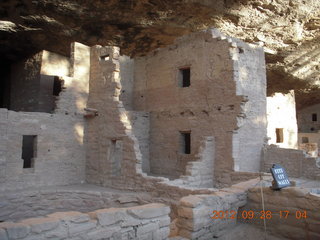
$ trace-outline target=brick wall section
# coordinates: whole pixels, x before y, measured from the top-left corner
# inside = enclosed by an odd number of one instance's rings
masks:
[[[285,167],[287,173],[289,177],[293,177],[300,178],[301,177],[309,179],[320,180],[320,162],[319,158],[314,158],[309,156],[305,154],[303,150],[289,149],[280,148],[275,145],[269,145],[264,148],[263,153],[263,166],[262,171],[269,172],[273,164],[279,164]]]
[[[226,188],[211,194],[205,195],[190,195],[182,198],[179,203],[178,208],[178,219],[176,224],[178,228],[178,235],[190,239],[203,239],[203,240],[216,238],[221,236],[231,228],[235,226],[237,219],[212,219],[213,211],[238,211],[239,207],[245,206],[247,202],[247,190],[259,181],[255,179],[234,185],[230,188]]]
[[[59,212],[51,214],[44,218],[35,218],[27,219],[17,223],[12,223],[8,222],[0,223],[0,240],[19,239],[25,240],[30,239],[47,239],[51,238],[58,239],[90,239],[94,240],[103,239],[109,240],[114,239],[120,239],[125,240],[130,239],[153,240],[163,240],[168,238],[170,227],[169,229],[170,220],[169,216],[170,208],[162,204],[148,204],[148,205],[126,208],[118,208],[102,209],[92,212],[86,214],[78,212]]]
[[[273,234],[294,240],[307,239],[313,240],[320,239],[320,225],[319,221],[320,217],[320,195],[308,193],[308,190],[296,187],[291,187],[283,189],[280,191],[274,191],[269,188],[264,187],[263,190],[265,206],[265,211],[271,211],[272,214],[270,219],[266,219],[267,230],[272,232]],[[260,188],[251,188],[248,193],[248,203],[243,210],[250,211],[254,211],[255,216],[260,216],[262,209],[261,196],[261,192]],[[258,225],[263,227],[263,220],[258,217],[251,220],[246,220],[245,222]],[[297,211],[307,211],[307,218],[298,218],[300,215],[295,216]],[[290,211],[286,218],[284,211]]]
[[[0,178],[3,182],[0,186],[1,191],[12,189],[23,189],[27,187],[50,185],[65,185],[79,183],[85,180],[85,149],[83,146],[84,123],[83,116],[83,108],[86,104],[88,89],[89,54],[88,47],[76,42],[72,47],[73,55],[77,57],[77,61],[74,61],[74,77],[64,77],[66,89],[61,93],[57,102],[57,108],[54,114],[31,112],[16,112],[5,109],[0,109],[0,119],[1,123],[0,134],[0,140],[1,144],[0,151],[1,165]],[[35,165],[33,169],[23,169],[23,160],[21,159],[22,149],[22,135],[37,135],[37,151],[35,161]]]

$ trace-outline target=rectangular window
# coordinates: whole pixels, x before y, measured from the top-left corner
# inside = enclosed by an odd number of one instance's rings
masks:
[[[189,131],[187,132],[180,132],[180,152],[184,154],[190,154],[191,152],[191,132]]]
[[[283,135],[283,128],[276,128],[276,143],[283,143],[284,140]]]
[[[318,114],[314,113],[312,115],[312,121],[316,122],[317,120],[317,115]]]
[[[105,54],[105,55],[100,56],[100,60],[103,61],[109,61],[110,59],[110,55],[109,54]]]
[[[191,84],[190,78],[191,76],[191,72],[190,67],[185,67],[187,68],[180,68],[179,70],[179,74],[178,79],[180,88],[181,87],[189,87]]]
[[[34,168],[34,159],[36,156],[36,142],[37,136],[33,135],[23,135],[22,148],[22,158],[24,161],[23,168]]]

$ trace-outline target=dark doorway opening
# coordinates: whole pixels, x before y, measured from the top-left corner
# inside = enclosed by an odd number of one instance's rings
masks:
[[[23,135],[22,148],[22,159],[24,160],[23,167],[24,168],[34,168],[34,159],[36,156],[36,142],[37,136],[35,135]]]
[[[180,149],[181,153],[186,154],[190,154],[191,152],[191,132],[189,131],[187,132],[180,132]]]
[[[179,86],[182,87],[189,87],[191,84],[191,79],[190,81],[191,73],[190,67],[185,67],[187,68],[180,68],[179,71]]]

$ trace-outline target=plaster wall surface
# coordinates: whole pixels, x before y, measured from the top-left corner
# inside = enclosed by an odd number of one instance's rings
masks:
[[[298,124],[299,128],[299,132],[306,133],[318,132],[320,129],[320,104],[316,104],[300,110],[298,110],[297,115]],[[314,113],[316,115],[316,119],[313,118]]]
[[[132,110],[132,96],[134,80],[134,59],[132,59],[127,56],[119,56],[119,61],[120,67],[119,65],[120,74],[121,92],[120,96],[120,100],[123,104],[127,111],[128,110]]]
[[[296,116],[296,111],[294,91],[290,91],[289,93],[285,94],[280,93],[276,93],[272,96],[267,98],[267,106],[268,114],[267,112],[268,126],[267,131],[268,129],[269,144],[274,144],[280,147],[285,148],[289,148],[298,149],[298,130]],[[282,133],[277,143],[277,138],[276,129],[280,129]]]
[[[44,50],[42,51],[41,66],[41,70],[40,74],[55,76],[70,76],[70,69],[71,67],[70,58],[51,52]]]
[[[260,170],[261,151],[266,139],[266,73],[265,60],[263,48],[255,45],[249,45],[236,39],[232,39],[233,48],[231,50],[234,62],[233,67],[234,75],[234,79],[236,82],[236,94],[245,98],[241,103],[241,113],[237,115],[237,128],[233,133],[232,152],[234,160],[234,171],[251,172],[256,172]]]
[[[55,185],[65,185],[75,183],[79,183],[85,180],[85,150],[83,140],[84,128],[83,111],[83,107],[86,102],[88,93],[89,69],[89,48],[79,43],[75,43],[72,48],[73,54],[77,59],[74,63],[74,69],[81,69],[81,74],[74,73],[74,77],[64,77],[66,90],[61,93],[57,102],[57,107],[54,114],[30,112],[20,112],[10,111],[6,109],[0,109],[0,121],[1,125],[0,144],[1,183],[0,190],[15,189],[21,189],[32,186]],[[36,135],[36,148],[33,168],[23,168],[22,151],[22,141],[23,135]],[[40,68],[32,69],[32,76],[35,74],[40,77]],[[25,81],[29,81],[26,77]]]

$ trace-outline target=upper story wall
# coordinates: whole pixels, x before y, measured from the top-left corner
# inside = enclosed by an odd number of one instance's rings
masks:
[[[320,129],[320,104],[316,104],[297,111],[298,128],[299,132],[310,133],[317,133]]]
[[[227,39],[222,37],[214,30],[192,34],[181,38],[171,46],[154,52],[146,57],[135,59],[135,75],[133,101],[135,110],[150,111],[150,167],[152,173],[177,177],[184,173],[185,167],[188,162],[194,160],[199,151],[200,143],[207,135],[216,138],[216,155],[215,166],[217,178],[225,182],[230,181],[225,173],[234,170],[234,158],[244,153],[244,151],[232,152],[233,147],[241,148],[240,144],[233,144],[233,135],[239,124],[237,117],[245,110],[251,122],[258,121],[262,122],[253,126],[260,131],[254,137],[250,146],[255,148],[255,156],[240,169],[245,171],[254,165],[253,170],[259,170],[260,154],[266,133],[265,126],[265,75],[263,50],[251,48],[245,44],[241,47],[246,49],[250,56],[243,60],[237,62],[239,48]],[[185,132],[191,132],[191,153],[187,154],[181,152],[181,134]],[[190,68],[190,86],[181,88],[181,69]],[[236,75],[245,70],[242,67],[246,67],[247,78],[236,79]],[[247,110],[242,107],[247,98],[241,95],[249,96],[250,106]],[[245,141],[251,137],[250,134],[238,139]],[[250,61],[256,62],[252,68],[248,67]],[[248,124],[247,132],[253,124]],[[239,162],[246,157],[239,157]],[[243,136],[239,132],[237,136]]]
[[[294,91],[290,91],[288,94],[276,93],[272,96],[267,98],[267,102],[268,116],[267,114],[268,122],[268,130],[269,144],[275,144],[283,148],[292,148],[297,149],[298,138],[297,127],[296,111],[295,98]]]
[[[85,180],[85,150],[83,137],[84,133],[83,109],[87,103],[89,77],[90,55],[90,48],[78,43],[73,43],[72,48],[74,61],[73,62],[75,71],[72,77],[64,77],[64,85],[65,89],[60,93],[59,98],[56,103],[57,106],[54,113],[50,114],[41,112],[21,112],[11,111],[3,108],[0,110],[0,190],[13,189],[21,189],[34,186],[53,185],[63,185],[79,183]],[[23,135],[34,136],[32,166],[24,169],[24,162],[22,155],[24,146],[23,139]],[[37,70],[40,74],[40,69],[36,65],[34,70]]]

